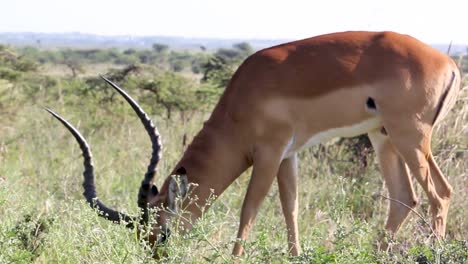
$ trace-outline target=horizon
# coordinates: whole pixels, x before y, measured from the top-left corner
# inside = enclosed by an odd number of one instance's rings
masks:
[[[173,35],[141,35],[119,34],[108,34],[110,35],[95,33],[75,31],[55,32],[47,32],[25,31],[14,31],[8,32],[0,31],[0,35],[3,34],[34,34],[57,35],[84,35],[100,37],[111,38],[122,38],[126,37],[131,38],[143,38],[152,37],[159,38],[176,39],[199,40],[215,40],[238,41],[291,41],[300,40],[301,38],[293,39],[295,38],[252,38],[230,37],[209,37],[211,36],[203,37],[192,37]],[[434,45],[449,45],[450,41],[442,43],[443,42],[426,42],[427,44]],[[452,40],[452,45],[463,46],[468,46],[468,42],[464,43],[455,43],[454,44]],[[315,35],[310,37],[317,36]]]
[[[88,0],[66,2],[54,0],[35,1],[31,0],[17,0],[4,3],[5,12],[0,18],[0,33],[71,33],[90,34],[102,36],[127,36],[136,37],[151,36],[193,38],[220,39],[295,40],[333,32],[353,30],[380,31],[388,30],[411,35],[426,43],[441,44],[468,44],[468,35],[464,26],[464,13],[468,8],[468,1],[454,0],[439,3],[431,2],[395,0],[390,4],[381,4],[369,0],[341,3],[337,0],[315,3],[303,0],[290,2],[260,0],[252,3],[246,0],[228,1],[205,0],[197,2],[178,0],[168,2],[136,0],[129,4],[122,0],[103,0],[96,2]]]

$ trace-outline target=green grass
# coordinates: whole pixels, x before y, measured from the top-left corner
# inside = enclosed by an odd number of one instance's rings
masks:
[[[40,107],[47,106],[57,111],[79,128],[91,144],[95,161],[97,190],[100,198],[111,206],[132,214],[137,212],[136,200],[138,187],[149,159],[150,143],[138,120],[120,98],[112,104],[100,104],[87,96],[80,98],[65,91],[37,87],[32,97],[26,95],[30,88],[17,85],[13,90],[7,82],[0,82],[0,165],[0,263],[137,263],[156,262],[148,245],[138,240],[135,232],[103,220],[91,210],[82,197],[82,163],[80,150],[68,132]],[[391,251],[378,251],[376,241],[382,234],[388,202],[378,195],[387,193],[373,157],[367,169],[361,170],[359,165],[349,161],[351,155],[331,141],[325,148],[317,146],[300,152],[300,210],[299,221],[303,255],[294,259],[287,254],[286,233],[276,184],[272,189],[263,204],[250,238],[245,244],[246,252],[239,260],[244,263],[464,263],[468,261],[467,189],[468,156],[467,127],[467,96],[466,88],[456,107],[437,129],[433,142],[434,153],[441,168],[454,188],[454,194],[447,225],[447,239],[440,245],[429,240],[430,228],[413,213],[391,244]],[[230,263],[235,259],[230,255],[235,239],[241,206],[249,178],[246,172],[218,199],[188,234],[173,234],[165,250],[167,254],[161,261],[165,263]],[[186,132],[190,139],[200,128],[208,113],[198,113],[187,123],[182,122],[176,114],[171,121],[152,115],[163,137],[164,155],[158,169],[157,182],[159,186],[183,152],[182,139]],[[422,204],[416,209],[426,220],[430,220],[427,198],[420,187],[415,185]],[[73,86],[73,81],[61,80],[51,86]]]

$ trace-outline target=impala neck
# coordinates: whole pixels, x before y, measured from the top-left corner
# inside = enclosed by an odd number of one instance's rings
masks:
[[[244,171],[248,168],[249,164],[245,148],[245,144],[241,144],[241,138],[234,126],[234,122],[226,121],[225,117],[220,123],[215,119],[217,115],[212,115],[210,119],[204,125],[202,129],[196,136],[185,152],[182,158],[174,169],[173,174],[182,167],[185,168],[187,177],[189,183],[198,184],[190,193],[192,197],[198,196],[198,207],[205,207],[207,199],[213,194],[217,197],[222,194],[227,187]],[[188,209],[197,216],[201,211],[196,208]],[[165,183],[162,189],[166,189],[167,184]]]

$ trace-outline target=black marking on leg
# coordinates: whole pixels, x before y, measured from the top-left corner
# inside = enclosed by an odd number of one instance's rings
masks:
[[[386,131],[385,127],[382,127],[380,131],[382,135],[383,134],[384,135],[388,135],[387,131]]]

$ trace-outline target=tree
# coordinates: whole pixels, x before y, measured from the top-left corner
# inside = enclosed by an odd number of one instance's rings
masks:
[[[233,47],[238,50],[242,52],[244,57],[246,57],[252,54],[254,51],[253,47],[247,42],[242,42],[240,43],[234,44]]]
[[[82,65],[81,59],[77,52],[72,51],[74,50],[67,49],[62,51],[63,61],[61,63],[65,65],[71,70],[73,78],[77,77],[78,72],[79,73],[84,73],[84,69]]]
[[[146,96],[142,99],[150,100],[154,106],[162,106],[166,111],[167,119],[171,120],[172,114],[175,110],[182,112],[195,109],[199,106],[196,101],[195,90],[192,82],[182,76],[172,72],[166,72],[149,80],[143,80],[138,86],[142,89],[150,92],[152,96]]]
[[[135,49],[131,48],[127,49],[123,52],[123,54],[128,55],[132,55],[137,53],[137,51]]]
[[[12,80],[16,80],[25,72],[37,71],[37,64],[26,56],[20,55],[10,49],[6,46],[0,45],[0,79],[4,79],[12,81]]]
[[[206,82],[210,82],[216,86],[222,88],[226,87],[230,79],[238,67],[249,55],[253,53],[253,49],[249,43],[243,42],[241,43],[234,44],[232,49],[227,49],[223,48],[217,50],[213,56],[207,60],[207,62],[203,64],[203,76],[202,81]]]
[[[149,50],[143,50],[138,52],[138,56],[140,63],[147,64],[148,64],[152,63],[155,59],[155,54]]]
[[[238,67],[231,61],[222,56],[216,55],[210,58],[209,58],[207,62],[202,66],[203,70],[203,76],[202,81],[211,83],[217,87],[222,88],[226,87],[235,70]]]
[[[166,52],[169,48],[168,45],[158,43],[154,43],[152,46],[153,50],[157,53],[162,53]]]

